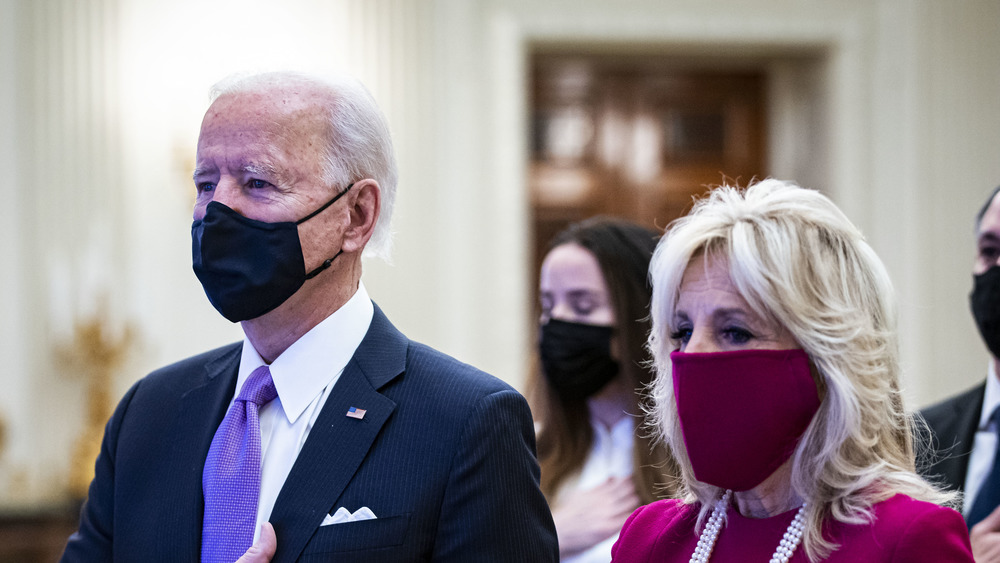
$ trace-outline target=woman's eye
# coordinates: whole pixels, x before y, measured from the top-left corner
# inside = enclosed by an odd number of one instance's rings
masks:
[[[671,333],[670,337],[674,340],[679,342],[683,344],[687,343],[690,339],[692,332],[690,328],[681,328]]]
[[[269,183],[263,180],[257,179],[252,179],[248,182],[247,186],[253,189],[258,189],[266,187]]]
[[[732,344],[744,344],[753,338],[753,334],[747,330],[739,327],[731,327],[723,330],[723,333],[726,339]]]
[[[200,193],[209,192],[214,190],[215,184],[208,182],[204,182],[200,183],[196,183],[196,191]]]
[[[980,248],[979,253],[980,257],[986,260],[991,261],[995,261],[1000,254],[1000,250],[996,247],[992,246],[988,246]]]
[[[594,311],[597,305],[593,299],[589,298],[580,298],[576,299],[573,299],[571,305],[574,313],[579,316],[588,316]]]
[[[553,305],[552,299],[547,296],[542,296],[540,299],[540,304],[541,316],[543,320],[547,319],[550,316]]]

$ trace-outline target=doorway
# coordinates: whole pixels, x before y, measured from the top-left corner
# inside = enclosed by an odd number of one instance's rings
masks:
[[[703,195],[709,187],[724,182],[745,185],[753,179],[767,177],[767,76],[763,68],[736,67],[665,56],[547,52],[535,52],[530,59],[531,92],[530,99],[531,149],[528,184],[532,216],[535,281],[549,240],[570,223],[600,214],[620,217],[659,231],[689,210],[694,197]]]

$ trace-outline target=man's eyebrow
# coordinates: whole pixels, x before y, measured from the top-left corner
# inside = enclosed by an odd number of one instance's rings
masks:
[[[277,177],[277,170],[275,166],[269,163],[246,163],[239,167],[239,171],[245,175],[273,177]],[[193,172],[192,177],[196,179],[203,175],[212,173],[215,169],[198,167]]]
[[[276,169],[271,163],[248,163],[240,167],[241,171],[247,174],[254,175],[274,176],[278,173]]]

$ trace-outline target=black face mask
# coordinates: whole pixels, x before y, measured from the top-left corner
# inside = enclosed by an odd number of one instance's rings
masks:
[[[541,360],[546,378],[550,384],[561,397],[572,400],[586,399],[599,391],[619,373],[619,365],[611,356],[610,343],[614,328],[607,326],[598,326],[554,320],[550,320],[540,327],[540,339],[539,343]]]
[[[974,285],[970,298],[970,303],[973,315],[982,338],[993,356],[1000,358],[1000,266],[993,266],[982,274],[974,275]]]
[[[314,212],[299,221],[266,223],[247,218],[221,203],[213,201],[208,204],[205,217],[192,223],[192,244],[193,268],[213,306],[228,320],[235,322],[256,318],[278,307],[296,292],[305,282],[329,267],[342,250],[311,272],[306,273],[297,226],[320,213],[349,191],[353,184]]]

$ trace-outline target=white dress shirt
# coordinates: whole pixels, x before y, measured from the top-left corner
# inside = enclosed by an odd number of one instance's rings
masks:
[[[621,478],[633,476],[633,455],[635,428],[635,419],[630,416],[624,416],[610,428],[601,423],[591,419],[594,436],[592,447],[578,475],[569,478],[561,485],[555,499],[557,505],[560,498],[593,488],[614,477]],[[572,556],[561,559],[562,563],[607,563],[611,561],[611,549],[618,537],[616,533],[597,544]]]
[[[276,499],[313,425],[335,384],[367,332],[374,316],[374,307],[363,285],[359,283],[359,288],[347,303],[296,341],[270,364],[270,372],[279,397],[260,409],[261,450],[262,456],[261,485],[254,540],[258,537],[261,523],[268,521]],[[251,373],[266,363],[245,336],[234,399]]]
[[[996,451],[999,430],[991,423],[990,416],[1000,404],[1000,382],[995,371],[994,362],[990,360],[988,370],[983,405],[968,465],[964,488],[963,509],[963,514],[967,515],[982,485],[992,468]]]

